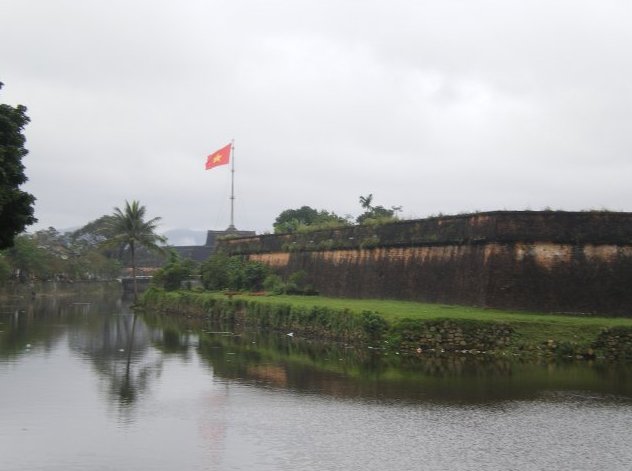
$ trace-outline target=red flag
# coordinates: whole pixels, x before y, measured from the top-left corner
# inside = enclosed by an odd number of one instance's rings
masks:
[[[206,167],[205,165],[206,170],[213,168],[220,165],[224,165],[229,163],[230,157],[231,148],[232,144],[229,144],[217,151],[207,156]]]

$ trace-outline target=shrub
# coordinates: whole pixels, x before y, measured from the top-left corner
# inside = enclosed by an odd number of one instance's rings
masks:
[[[200,271],[203,285],[207,290],[218,290],[225,289],[228,285],[229,276],[228,273],[228,263],[230,258],[225,254],[221,253],[212,256],[203,263]]]
[[[380,339],[388,329],[388,325],[384,318],[375,312],[371,311],[363,311],[361,314],[361,322],[362,328],[365,333],[369,339],[376,340]]]
[[[265,291],[275,294],[283,294],[285,291],[285,284],[281,277],[275,274],[269,274],[265,279],[263,283],[263,287]]]
[[[260,262],[249,261],[242,264],[242,285],[243,289],[247,289],[257,291],[261,290],[263,287],[263,283],[270,271],[270,268],[266,265]]]
[[[211,256],[202,266],[201,271],[202,281],[205,288],[209,290],[262,290],[264,281],[270,272],[269,266],[259,262],[245,260],[239,257],[230,257],[222,253]]]
[[[180,288],[183,282],[193,275],[196,269],[195,263],[191,260],[181,260],[176,253],[172,252],[168,263],[154,274],[152,282],[156,286],[161,287],[168,291],[176,290]]]

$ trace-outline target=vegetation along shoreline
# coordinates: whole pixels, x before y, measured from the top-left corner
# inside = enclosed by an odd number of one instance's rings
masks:
[[[381,349],[403,354],[426,355],[445,353],[460,353],[478,355],[508,355],[523,358],[567,358],[593,360],[632,361],[632,319],[522,312],[451,305],[431,304],[408,301],[329,298],[320,296],[256,296],[245,294],[228,295],[220,292],[200,292],[187,290],[167,291],[153,286],[143,294],[137,306],[141,310],[162,312],[171,315],[230,323],[246,328],[273,330],[299,336],[318,338]]]

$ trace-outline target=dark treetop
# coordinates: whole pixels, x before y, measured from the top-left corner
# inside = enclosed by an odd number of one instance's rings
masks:
[[[30,120],[26,115],[26,107],[19,105],[15,107],[0,103],[0,249],[12,246],[15,235],[23,231],[29,225],[37,221],[33,216],[34,210],[34,196],[19,189],[20,185],[26,182],[27,178],[24,173],[24,166],[21,159],[29,152],[24,148],[25,140],[22,130]],[[3,85],[0,81],[0,90]]]

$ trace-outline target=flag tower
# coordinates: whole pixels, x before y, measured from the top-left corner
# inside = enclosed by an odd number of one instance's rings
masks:
[[[234,140],[231,140],[231,143],[223,147],[217,151],[208,155],[205,168],[208,170],[221,165],[225,165],[231,162],[231,189],[230,200],[231,204],[230,213],[230,224],[226,232],[232,231],[236,231],[234,224],[234,202],[235,198],[234,193],[234,176],[235,172],[234,159]]]
[[[231,140],[231,153],[230,151],[231,156],[230,160],[231,164],[231,184],[230,207],[231,205],[230,214],[230,224],[227,231],[236,231],[234,224],[234,202],[235,198],[234,193],[234,177],[235,173],[234,162],[234,140]]]

